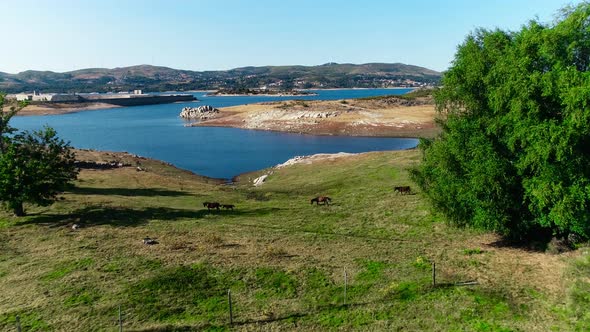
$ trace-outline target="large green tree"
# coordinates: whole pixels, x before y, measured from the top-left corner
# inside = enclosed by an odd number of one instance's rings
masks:
[[[58,138],[54,129],[47,127],[41,130],[32,132],[18,132],[9,125],[9,121],[20,109],[22,105],[11,105],[8,112],[1,112],[6,102],[4,95],[0,95],[0,201],[16,215],[21,217],[25,214],[23,203],[27,202],[43,206],[53,203],[57,197],[77,176],[77,169],[74,163],[75,159],[69,144]]]
[[[459,47],[451,66],[444,75],[441,90],[435,95],[442,133],[438,138],[421,141],[420,147],[423,152],[423,163],[413,171],[414,178],[438,210],[442,211],[452,223],[493,230],[513,238],[523,238],[540,232],[561,236],[575,234],[584,238],[590,237],[590,3],[583,3],[577,6],[565,8],[553,24],[531,21],[516,32],[480,29],[469,35]]]

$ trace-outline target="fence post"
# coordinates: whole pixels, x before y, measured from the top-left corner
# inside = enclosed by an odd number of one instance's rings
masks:
[[[119,332],[121,332],[123,331],[122,318],[121,305],[119,305],[118,308],[118,318]]]
[[[434,261],[432,264],[432,286],[435,287],[436,287],[436,265]]]
[[[233,311],[232,304],[231,291],[232,290],[228,289],[228,297],[229,309],[229,313],[230,325],[233,325]]]
[[[346,306],[347,302],[347,272],[345,268],[344,269],[344,306]]]
[[[15,319],[16,319],[16,327],[18,332],[19,332],[23,331],[21,330],[20,317],[17,315]]]

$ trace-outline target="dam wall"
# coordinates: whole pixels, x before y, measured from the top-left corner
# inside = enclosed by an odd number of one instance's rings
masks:
[[[138,89],[136,93],[99,94],[58,94],[54,93],[48,94],[41,94],[37,93],[29,94],[20,94],[8,96],[18,100],[27,101],[35,104],[70,103],[103,103],[121,106],[132,106],[158,104],[180,102],[185,102],[197,100],[192,94],[144,94]]]
[[[81,102],[88,102],[105,103],[120,106],[133,106],[158,104],[193,101],[197,99],[191,94],[175,94],[173,95],[116,95],[110,96],[98,95],[84,96],[81,98]]]

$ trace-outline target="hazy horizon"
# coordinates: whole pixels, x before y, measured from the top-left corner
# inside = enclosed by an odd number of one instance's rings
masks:
[[[415,1],[410,3],[393,3],[389,1],[365,1],[362,6],[330,0],[322,1],[301,0],[294,4],[269,1],[244,2],[238,1],[206,1],[195,3],[163,1],[103,1],[99,3],[88,1],[71,2],[63,0],[48,2],[25,0],[3,4],[3,12],[7,13],[0,22],[0,27],[9,32],[3,36],[5,45],[14,45],[0,54],[0,71],[13,74],[28,70],[63,72],[89,68],[116,68],[143,64],[195,71],[225,70],[244,67],[292,65],[315,66],[331,62],[360,64],[367,63],[400,63],[423,67],[441,72],[448,68],[457,47],[471,31],[477,28],[515,30],[531,19],[537,18],[543,22],[550,22],[559,9],[566,5],[580,1],[529,0],[519,1],[500,0],[493,3],[475,3],[465,0],[458,0],[442,3],[432,0]]]

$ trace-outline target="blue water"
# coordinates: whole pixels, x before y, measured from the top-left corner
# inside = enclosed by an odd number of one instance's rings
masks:
[[[206,97],[204,92],[198,92],[194,95],[201,101],[197,103],[183,103],[127,107],[96,111],[88,111],[61,115],[16,117],[11,120],[12,126],[24,130],[35,130],[47,125],[56,129],[59,136],[78,148],[114,151],[123,151],[169,162],[176,166],[206,176],[218,178],[230,178],[241,173],[252,171],[276,165],[298,155],[345,152],[353,153],[373,151],[405,149],[415,147],[418,140],[409,138],[385,138],[314,136],[216,127],[185,127],[184,122],[178,115],[181,109],[186,106],[211,105],[215,107],[223,107],[267,101],[293,99],[295,97],[232,97],[226,96]],[[410,90],[370,89],[366,90],[317,90],[318,96],[298,96],[294,99],[317,100],[329,100],[404,93]]]

